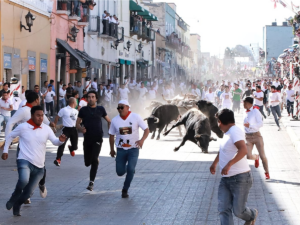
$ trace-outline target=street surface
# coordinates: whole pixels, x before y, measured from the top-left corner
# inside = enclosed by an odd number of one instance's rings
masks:
[[[217,209],[217,194],[220,177],[219,171],[216,175],[210,175],[209,168],[217,153],[219,142],[211,142],[209,149],[209,154],[203,154],[195,144],[189,142],[176,153],[173,152],[174,147],[179,145],[181,139],[178,135],[178,131],[174,130],[167,138],[162,136],[160,141],[148,139],[140,154],[135,176],[129,191],[130,199],[122,199],[120,194],[125,177],[119,178],[115,172],[115,161],[109,155],[109,145],[107,135],[105,137],[100,159],[100,164],[93,193],[86,190],[89,180],[89,168],[84,167],[82,147],[82,138],[80,138],[79,149],[73,159],[66,149],[63,157],[61,167],[57,167],[53,164],[56,154],[57,147],[48,144],[46,160],[47,175],[46,184],[48,191],[48,195],[46,199],[41,199],[38,188],[31,199],[32,203],[22,208],[22,217],[13,217],[12,212],[5,209],[5,204],[13,191],[17,180],[17,174],[15,161],[16,145],[11,148],[8,161],[0,161],[0,225],[19,224],[41,225],[48,224],[73,224],[88,225],[92,224],[115,225],[138,225],[167,224],[189,225],[220,224]],[[274,224],[279,225],[300,225],[300,156],[293,146],[285,128],[279,133],[272,117],[268,117],[262,130],[266,152],[269,162],[271,180],[265,181],[261,160],[259,169],[254,168],[254,161],[249,161],[254,179],[254,183],[249,196],[248,206],[258,208],[259,214],[256,225]],[[236,116],[239,125],[241,125],[242,114]],[[244,224],[241,220],[235,219],[235,224]]]

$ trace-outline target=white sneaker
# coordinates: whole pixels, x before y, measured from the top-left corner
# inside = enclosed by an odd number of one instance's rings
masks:
[[[39,185],[40,192],[40,196],[43,198],[46,198],[47,194],[47,190],[45,185]]]

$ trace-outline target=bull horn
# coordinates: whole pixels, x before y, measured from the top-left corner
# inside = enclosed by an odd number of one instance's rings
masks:
[[[149,116],[148,118],[145,118],[144,121],[148,120]]]
[[[201,136],[202,135],[198,134],[193,137],[195,138],[200,138]]]
[[[157,120],[158,121],[153,123],[159,123],[160,120],[159,119],[160,118],[154,117],[154,119],[158,119]]]

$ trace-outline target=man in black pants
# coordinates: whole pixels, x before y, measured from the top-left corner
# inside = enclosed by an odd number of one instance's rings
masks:
[[[77,102],[75,98],[71,97],[68,101],[68,106],[61,109],[55,119],[54,124],[56,125],[58,121],[58,120],[61,116],[63,123],[63,131],[62,129],[63,134],[67,137],[66,141],[61,145],[58,147],[56,161],[55,159],[54,163],[56,166],[60,166],[61,162],[61,158],[63,155],[64,150],[66,143],[70,137],[70,139],[71,145],[68,146],[71,156],[75,157],[75,152],[78,148],[78,133],[76,127],[76,121],[78,116],[78,112],[75,108],[77,104]]]
[[[87,95],[88,97],[88,104],[86,107],[82,107],[79,112],[78,118],[76,124],[77,129],[84,134],[84,140],[83,145],[85,165],[87,167],[91,166],[90,175],[90,181],[87,189],[91,191],[93,190],[94,182],[96,176],[99,163],[99,156],[103,140],[102,117],[107,121],[108,125],[108,129],[109,129],[111,121],[107,114],[105,109],[101,106],[97,106],[97,102],[98,96],[96,91],[89,91]],[[84,125],[81,128],[81,122]]]

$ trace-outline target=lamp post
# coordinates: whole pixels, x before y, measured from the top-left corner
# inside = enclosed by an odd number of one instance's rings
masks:
[[[132,45],[133,44],[129,41],[126,43],[127,47],[126,49],[125,47],[123,48],[129,52],[130,48]]]
[[[136,52],[141,53],[141,52],[143,48],[142,42],[140,42],[140,44],[138,46],[138,51],[136,48]]]
[[[71,41],[76,42],[77,33],[79,33],[79,29],[76,28],[75,25],[70,29],[71,38],[67,33],[67,39],[70,39]]]
[[[115,45],[111,44],[111,48],[115,49],[116,50],[117,50],[119,43],[118,39],[117,41],[114,42],[114,44]]]
[[[30,12],[30,10],[25,17],[26,21],[26,26],[27,24],[28,28],[22,24],[22,21],[20,21],[20,30],[21,32],[23,27],[24,29],[29,31],[30,33],[31,31],[31,26],[33,26],[33,20],[35,20],[35,18]]]

